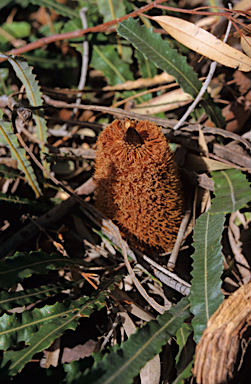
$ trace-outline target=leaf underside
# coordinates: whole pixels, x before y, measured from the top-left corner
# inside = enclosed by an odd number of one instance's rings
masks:
[[[214,183],[214,191],[216,198],[212,200],[212,206],[210,210],[211,213],[231,213],[236,211],[243,207],[247,203],[251,200],[250,185],[245,176],[240,170],[234,169],[230,169],[228,170],[224,170],[212,172],[212,176]]]

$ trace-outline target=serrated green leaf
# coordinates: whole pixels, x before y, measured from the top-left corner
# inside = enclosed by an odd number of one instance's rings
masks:
[[[21,198],[17,196],[8,195],[0,192],[0,203],[5,203],[3,202],[10,204],[15,204],[20,206],[25,206],[32,210],[33,211],[39,211],[41,212],[50,210],[52,207],[53,206],[44,203],[40,203],[36,201],[30,200],[26,198]]]
[[[5,310],[10,310],[16,307],[20,307],[37,302],[39,300],[43,300],[64,290],[70,287],[72,288],[73,284],[64,285],[60,284],[61,285],[51,284],[52,285],[47,285],[38,288],[28,289],[24,291],[12,292],[6,292],[4,291],[0,293],[0,307],[1,311]]]
[[[20,172],[14,168],[8,167],[2,164],[0,164],[0,176],[8,179],[10,178],[14,178],[14,179],[18,177],[22,177]]]
[[[123,2],[120,0],[113,0],[109,1],[105,0],[99,0],[98,2],[98,6],[100,14],[102,14],[104,18],[103,22],[105,23],[114,19],[119,18],[125,15],[126,11]]]
[[[217,171],[212,172],[212,176],[214,183],[214,191],[216,198],[212,200],[212,206],[209,213],[229,213],[237,211],[241,208],[251,200],[251,190],[250,185],[245,176],[240,170],[234,169],[225,170]]]
[[[146,58],[154,62],[155,65],[175,77],[176,80],[185,92],[188,93],[195,98],[199,92],[202,86],[202,84],[198,78],[198,76],[188,64],[186,58],[183,56],[179,55],[177,51],[169,46],[168,42],[163,40],[160,35],[153,32],[152,28],[148,29],[143,25],[141,26],[138,22],[131,18],[130,18],[120,23],[117,29],[118,33],[123,37],[127,39],[138,49],[144,54]],[[201,104],[207,114],[217,127],[223,127],[225,124],[224,120],[218,107],[211,98],[207,92],[202,99]]]
[[[117,282],[118,278],[111,279],[100,286],[98,291],[96,291],[89,297],[81,298],[72,302],[62,303],[57,303],[51,306],[46,306],[40,309],[37,308],[33,311],[26,311],[21,314],[17,314],[10,316],[5,315],[1,317],[0,330],[1,347],[5,349],[8,344],[15,344],[20,341],[25,341],[29,346],[23,350],[17,351],[5,351],[0,370],[0,377],[11,376],[15,375],[32,357],[36,353],[48,348],[53,341],[60,336],[66,329],[76,329],[79,317],[89,317],[94,310],[100,310],[105,304],[105,300],[108,294]]]
[[[221,292],[221,286],[222,282],[220,278],[223,270],[223,262],[221,254],[221,246],[220,242],[224,226],[225,216],[224,214],[213,215],[209,212],[205,212],[196,220],[196,224],[194,230],[194,242],[193,244],[195,251],[192,257],[194,261],[192,274],[193,278],[191,282],[190,300],[191,304],[191,311],[194,316],[192,323],[194,331],[194,339],[196,343],[198,343],[210,317],[217,309],[222,302],[224,297]]]
[[[73,381],[76,383],[81,383],[110,384],[127,384],[132,383],[133,379],[144,365],[157,354],[160,353],[162,346],[166,344],[169,339],[174,336],[186,318],[190,317],[188,298],[183,298],[178,304],[162,315],[159,315],[156,320],[150,321],[143,327],[137,330],[135,334],[131,335],[127,341],[118,346],[110,349],[110,353],[106,355],[100,362],[94,364],[92,368],[86,373],[84,373],[80,380]]]
[[[31,106],[36,107],[41,107],[43,103],[42,94],[35,75],[32,73],[33,67],[29,66],[25,59],[20,57],[13,58],[15,57],[6,54],[0,53],[0,57],[7,59],[10,63],[15,71],[17,76],[25,87],[27,97],[29,101]],[[37,133],[39,139],[43,142],[47,142],[47,129],[46,122],[43,115],[42,111],[35,110],[33,113],[33,117],[36,123]],[[48,153],[48,149],[42,143],[41,148],[42,153]],[[46,163],[44,165],[46,168]]]
[[[58,13],[60,15],[65,16],[70,18],[74,18],[79,16],[78,12],[77,12],[69,7],[70,6],[65,6],[64,4],[60,3],[55,0],[30,0],[31,3],[35,5],[43,6],[47,8],[52,9]]]
[[[81,260],[76,260],[67,258],[60,255],[61,254],[54,253],[50,255],[41,251],[34,251],[29,253],[23,252],[16,252],[14,256],[6,258],[4,261],[0,260],[0,287],[7,289],[22,281],[33,274],[47,274],[50,270],[68,265],[77,265],[81,264]]]
[[[28,182],[32,188],[35,193],[36,197],[39,197],[42,193],[38,184],[32,167],[30,161],[26,158],[26,154],[25,149],[20,147],[16,136],[13,132],[12,128],[10,123],[6,121],[0,120],[0,140],[2,143],[10,148],[11,154],[13,159],[17,160],[18,165],[18,169],[20,169],[25,175]]]

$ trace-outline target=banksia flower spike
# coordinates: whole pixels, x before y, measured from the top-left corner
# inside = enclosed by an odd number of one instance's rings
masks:
[[[124,123],[118,120],[113,121],[100,135],[97,142],[97,153],[94,180],[96,185],[95,194],[95,205],[101,212],[116,223],[128,241],[142,250],[154,250],[169,251],[174,244],[182,218],[183,208],[183,196],[177,169],[165,138],[159,127],[155,124],[148,121],[131,121],[126,119]]]

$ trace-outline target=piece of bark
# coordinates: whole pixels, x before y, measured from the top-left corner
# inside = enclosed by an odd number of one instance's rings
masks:
[[[215,313],[211,317],[208,322],[207,327],[203,334],[201,339],[196,348],[194,370],[193,374],[196,378],[196,384],[218,384],[229,383],[235,376],[240,362],[243,358],[241,349],[246,340],[248,328],[251,322],[251,282],[247,283],[236,291],[228,299],[224,301]]]

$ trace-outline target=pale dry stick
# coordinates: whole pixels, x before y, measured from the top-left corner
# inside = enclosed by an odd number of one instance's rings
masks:
[[[131,267],[128,257],[129,251],[131,251],[130,256],[132,257],[131,253],[133,253],[128,247],[127,243],[123,240],[120,234],[118,227],[110,220],[105,217],[102,213],[98,211],[95,207],[91,206],[83,201],[82,204],[86,208],[85,211],[86,214],[88,209],[93,215],[92,220],[97,223],[99,222],[95,219],[101,220],[102,226],[102,231],[105,231],[106,236],[110,238],[110,235],[112,235],[113,242],[121,249],[124,259],[125,264],[130,275],[135,285],[139,292],[152,307],[159,313],[164,314],[165,308],[157,303],[154,299],[150,297],[140,283]],[[135,261],[137,261],[135,255],[133,254]]]
[[[136,287],[141,294],[145,299],[155,310],[161,314],[165,313],[165,307],[162,306],[157,303],[154,299],[149,296],[138,280],[129,262],[127,255],[126,244],[124,240],[122,239],[117,226],[110,220],[107,220],[107,219],[102,221],[102,225],[103,227],[107,227],[110,232],[112,232],[117,239],[117,242],[122,252],[127,269]]]
[[[89,46],[86,34],[84,37],[83,46],[82,63],[81,74],[79,83],[78,88],[78,90],[83,90],[85,86],[88,67],[89,50]],[[87,24],[86,13],[88,9],[87,7],[83,7],[79,12],[80,17],[82,22],[83,29],[87,29]],[[77,105],[73,110],[69,120],[72,120],[76,114],[78,110],[78,107],[81,103],[82,95],[82,91],[77,94],[76,102],[75,104]],[[65,123],[62,127],[63,133],[67,128],[69,123]],[[73,129],[70,135],[67,135],[71,137],[71,136],[77,132]]]
[[[171,270],[172,270],[175,268],[176,262],[180,248],[182,242],[184,237],[184,234],[186,230],[189,220],[191,213],[191,209],[187,209],[185,213],[180,226],[175,244],[173,248],[172,252],[167,264],[167,268]]]
[[[156,269],[154,271],[155,276],[162,282],[166,285],[179,292],[183,294],[184,295],[188,296],[190,292],[190,288],[186,286],[183,285],[177,281],[171,278],[165,274]]]
[[[194,110],[197,105],[203,97],[211,81],[217,66],[217,62],[215,61],[211,63],[209,72],[207,77],[200,91],[193,102],[179,121],[173,128],[173,130],[176,130],[180,128],[187,118]],[[224,44],[227,41],[230,31],[232,24],[231,20],[229,19],[226,33],[223,40]],[[232,7],[230,3],[228,8],[232,9]]]
[[[174,273],[171,272],[164,267],[160,265],[153,260],[148,257],[149,256],[143,255],[143,259],[146,261],[155,268],[162,272],[163,274],[167,275],[170,279],[175,280],[185,287],[190,288],[191,286],[192,285],[188,283],[179,277]]]
[[[88,68],[89,50],[89,46],[87,38],[87,36],[85,36],[83,43],[82,65],[81,72],[80,81],[78,87],[79,90],[83,90],[85,87],[87,72]],[[82,7],[79,13],[82,23],[83,29],[87,29],[88,25],[87,24],[86,13],[89,9],[86,7]],[[76,104],[80,104],[81,102],[82,92],[81,92],[77,94]],[[77,107],[75,111],[75,109],[72,111],[74,115],[77,111]]]
[[[177,133],[178,134],[180,132],[173,132],[173,128],[177,122],[177,120],[171,119],[170,120],[139,114],[132,112],[126,111],[120,108],[115,108],[93,105],[79,105],[78,108],[84,110],[88,110],[107,113],[108,114],[118,116],[118,118],[129,118],[137,120],[147,120],[163,127],[162,131],[165,134],[169,133],[169,135]],[[198,124],[191,124],[185,123],[181,130],[189,132],[198,132],[201,128],[203,131],[203,133],[218,135],[235,140],[244,144],[246,148],[251,149],[251,145],[249,141],[243,138],[237,134],[218,128],[206,126],[202,126]],[[72,109],[78,105],[69,103],[52,99],[48,96],[43,94],[42,96],[47,104],[52,106],[56,108],[63,108]]]
[[[100,348],[100,350],[104,349],[106,345],[109,341],[116,328],[119,324],[121,322],[121,318],[120,318],[119,314],[117,314],[115,319],[110,330],[107,335],[106,335],[104,340]]]

